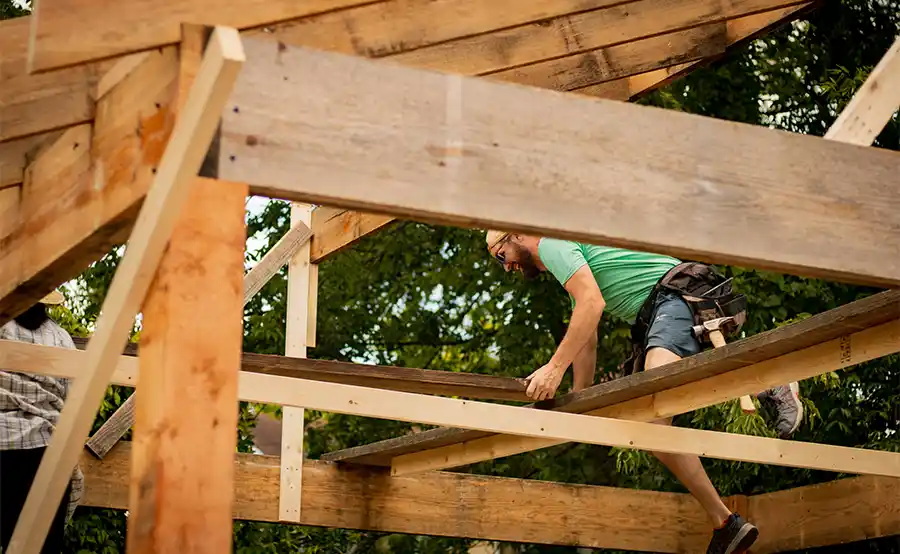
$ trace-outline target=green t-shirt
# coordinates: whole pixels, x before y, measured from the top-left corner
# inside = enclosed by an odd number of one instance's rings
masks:
[[[547,238],[542,238],[538,247],[538,255],[548,270],[563,286],[576,271],[586,264],[590,267],[606,303],[605,312],[621,318],[629,323],[633,323],[642,305],[657,282],[664,274],[682,261],[671,257],[662,255]]]

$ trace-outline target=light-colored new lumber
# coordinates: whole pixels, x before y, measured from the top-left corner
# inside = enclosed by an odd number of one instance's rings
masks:
[[[590,416],[606,417],[643,422],[651,422],[761,391],[788,382],[801,380],[900,351],[900,319],[877,327],[858,332],[850,338],[842,338],[733,371],[585,413]],[[563,441],[538,438],[533,439],[503,435],[494,435],[475,440],[399,456],[392,461],[392,470],[395,475],[455,467],[558,445]]]
[[[301,513],[305,427],[305,411],[302,405],[285,405],[282,410],[281,467],[280,479],[281,493],[279,499],[279,518],[284,521],[300,522]],[[306,344],[308,332],[311,266],[309,241],[306,241],[292,252],[288,266],[286,309],[285,355],[297,358],[307,358]],[[312,207],[308,204],[292,203],[290,213],[291,227],[303,226],[308,229],[312,225],[311,218]]]
[[[873,142],[900,105],[900,35],[873,70],[834,123],[825,134],[825,138],[853,144],[868,146]]]
[[[183,207],[175,207],[178,213],[171,236],[144,301],[139,362],[141,392],[136,402],[127,540],[127,551],[139,554],[163,554],[171,552],[205,554],[227,551],[232,544],[233,460],[236,447],[237,385],[242,343],[242,291],[246,186],[221,187],[217,180],[194,178]],[[179,47],[178,118],[191,116],[188,98],[195,84],[208,87],[218,77],[203,66],[208,28],[186,24]],[[213,37],[207,54],[214,61],[223,55],[222,37]],[[232,28],[228,46],[236,59],[241,53],[240,38]],[[227,83],[209,109],[221,108],[227,95]]]
[[[691,429],[666,427],[643,422],[717,403],[788,380],[812,376],[895,352],[900,346],[900,321],[894,321],[788,355],[652,395],[648,398],[624,404],[630,412],[617,405],[602,413],[598,410],[586,415],[515,407],[278,376],[242,372],[239,379],[239,399],[341,413],[414,422],[499,433],[491,450],[483,446],[474,449],[484,460],[570,441],[623,447],[694,454],[705,457],[854,473],[900,476],[900,453],[831,446]],[[13,351],[48,351],[59,362],[41,363],[32,370],[37,373],[64,374],[79,379],[81,365],[73,362],[80,352],[39,346],[9,344]],[[409,457],[419,463],[409,471],[450,467],[474,461],[448,456],[435,459],[435,450],[425,452],[433,461],[428,468],[423,468],[420,457]],[[11,356],[5,366],[25,371],[37,361],[37,355],[23,356]],[[122,357],[122,370],[113,376],[114,383],[127,381],[131,366],[128,357]],[[632,412],[639,421],[615,419],[609,417],[627,417]],[[717,350],[724,351],[732,344]]]
[[[850,478],[748,497],[748,506],[754,522],[760,530],[759,540],[753,545],[753,551],[762,554],[791,551],[870,540],[875,538],[900,535],[900,479],[871,476],[861,478]],[[846,552],[854,552],[848,544]]]
[[[300,524],[333,528],[567,545],[633,549],[643,551],[675,553],[696,552],[709,541],[709,525],[699,505],[686,494],[576,485],[540,481],[435,472],[427,475],[393,478],[380,469],[360,468],[350,471],[336,465],[308,459],[304,463],[305,480]],[[236,454],[234,519],[279,523],[279,457]],[[83,505],[127,510],[127,487],[131,444],[124,441],[101,462],[87,454],[81,461],[87,483]]]
[[[297,222],[288,230],[264,256],[246,275],[244,279],[244,305],[246,305],[287,262],[296,251],[310,240],[314,233],[304,222]]]
[[[490,227],[656,252],[692,259],[879,286],[900,284],[900,200],[892,183],[900,167],[900,153],[834,143],[820,138],[689,114],[408,68],[359,58],[247,39],[249,63],[239,80],[232,101],[240,113],[229,110],[223,117],[221,178],[249,182],[254,192],[280,198],[381,213],[435,223],[481,228]],[[554,117],[535,125],[534,106]],[[289,75],[316,75],[316,79],[284,78]]]
[[[55,184],[61,188],[56,197],[45,199],[45,217],[21,222],[0,251],[0,323],[7,321],[16,312],[32,304],[60,284],[76,276],[116,245],[125,242],[137,216],[139,207],[158,169],[163,150],[173,125],[171,106],[174,96],[177,74],[177,56],[175,47],[149,53],[146,60],[98,103],[92,134],[92,169],[79,178]]]
[[[839,369],[841,363],[867,361],[863,356],[878,355],[872,348],[879,345],[887,353],[893,353],[891,325],[900,320],[900,291],[888,291],[873,295],[788,325],[766,331],[716,349],[711,349],[667,365],[605,382],[540,403],[540,408],[579,413],[610,409],[619,404],[653,406],[657,394],[664,394],[667,390],[741,370],[756,371],[752,366],[776,359],[797,361],[810,360],[811,349],[836,339],[841,347],[818,371],[825,372]],[[477,448],[475,442],[490,434],[454,429],[434,429],[326,454],[322,457],[329,460],[390,466],[393,459],[403,455],[455,444],[468,443],[467,456],[483,456],[492,449]],[[881,325],[883,333],[875,337],[858,333]],[[717,389],[716,394],[722,394],[722,400],[737,393],[729,389]],[[686,397],[685,410],[690,409],[692,400]],[[508,444],[520,446],[523,441],[515,440]]]
[[[221,113],[243,61],[243,53],[239,37],[234,29],[217,28],[213,34],[207,54],[163,154],[154,180],[131,234],[126,252],[116,271],[96,326],[96,332],[86,350],[86,375],[74,383],[20,515],[9,546],[9,554],[37,554],[41,549],[58,502],[62,498],[73,468],[78,462],[87,435],[130,329],[170,236],[180,208],[188,196],[188,185],[197,173],[215,131]]]

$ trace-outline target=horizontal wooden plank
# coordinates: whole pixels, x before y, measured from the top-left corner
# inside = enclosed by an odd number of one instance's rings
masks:
[[[28,70],[39,72],[112,57],[137,51],[172,45],[180,41],[182,22],[190,21],[212,26],[217,25],[246,29],[370,2],[363,0],[308,0],[301,2],[290,0],[243,0],[239,2],[220,0],[165,0],[149,4],[140,0],[127,0],[110,3],[101,3],[91,0],[57,0],[50,2],[36,2],[31,20],[32,27],[29,39]],[[70,26],[73,16],[81,22],[77,29]]]
[[[0,80],[3,84],[0,88],[0,143],[23,137],[89,121],[94,118],[94,88],[99,78],[111,64],[105,61],[38,75],[29,75],[26,70],[27,51],[30,16],[0,21]]]
[[[300,525],[522,542],[679,553],[702,551],[708,539],[707,523],[698,505],[688,495],[437,472],[407,477],[389,477],[386,471],[370,468],[348,468],[310,459],[305,462]],[[866,476],[750,497],[727,497],[726,505],[745,504],[752,507],[749,517],[761,527],[760,548],[773,542],[796,543],[808,528],[813,517],[822,527],[857,535],[864,529],[872,529],[868,537],[887,536],[898,531],[885,523],[897,504],[897,480]],[[235,519],[278,522],[279,458],[238,454],[235,463]],[[81,467],[90,486],[85,489],[84,506],[127,510],[131,444],[123,442],[102,462],[85,454]],[[863,509],[834,510],[832,505],[867,506]],[[796,527],[787,524],[797,518]],[[776,552],[768,548],[759,552]]]
[[[519,379],[489,375],[401,367],[358,364],[345,362],[249,353],[244,353],[242,359],[242,370],[247,372],[298,378],[408,392],[470,398],[528,402],[524,385]],[[125,350],[124,355],[137,355],[140,346],[131,343]],[[89,339],[74,338],[77,348],[85,348]]]
[[[900,479],[867,476],[863,478],[851,478],[749,497],[748,506],[760,531],[759,539],[753,550],[762,554],[799,550],[866,540],[900,534]]]
[[[582,413],[639,399],[662,391],[730,372],[842,337],[851,333],[900,319],[900,291],[888,291],[846,305],[795,323],[752,336],[717,349],[712,349],[662,367],[606,382],[575,393],[570,393],[540,404],[540,408]],[[433,429],[418,434],[395,438],[371,444],[325,454],[322,459],[377,465],[389,465],[393,459],[399,456],[472,441],[488,437],[489,433],[456,429]]]
[[[900,351],[900,318],[893,321],[769,360],[627,401],[585,412],[589,416],[622,419],[640,422],[652,422],[756,393],[790,382],[796,382],[841,369]],[[402,456],[392,459],[392,474],[397,475],[460,466],[562,444],[560,440],[499,435]]]
[[[638,0],[607,8],[583,12],[536,23],[514,27],[404,52],[391,57],[391,60],[404,65],[470,75],[482,75],[536,62],[565,56],[716,22],[800,4],[803,0],[738,0],[724,3],[719,0]]]
[[[261,40],[246,39],[249,63],[243,72],[223,121],[220,175],[226,179],[249,182],[256,192],[275,197],[453,225],[491,227],[658,252],[681,257],[875,285],[900,284],[900,199],[891,185],[900,165],[899,153],[835,143],[821,138],[643,106],[603,101],[480,79],[446,75],[353,57],[284,46]],[[536,127],[532,115],[536,107],[555,116]]]
[[[427,535],[480,538],[496,540],[666,552],[697,552],[709,539],[708,525],[700,507],[688,495],[447,473],[439,473],[403,478],[391,478],[387,472],[371,468],[342,469],[322,461],[306,460],[303,470],[301,525]],[[234,515],[236,519],[278,522],[279,457],[237,454],[235,465],[235,496]],[[127,510],[131,444],[124,441],[101,462],[87,454],[81,461],[87,483],[83,505]]]
[[[709,24],[684,30],[650,37],[635,41],[592,50],[579,54],[548,60],[490,74],[491,78],[533,86],[558,90],[574,90],[621,79],[626,77],[700,60],[706,60],[722,55],[750,37],[772,26],[783,23],[809,5],[799,5]]]

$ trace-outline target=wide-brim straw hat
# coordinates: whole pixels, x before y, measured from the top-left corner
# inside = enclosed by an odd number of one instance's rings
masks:
[[[58,290],[54,290],[39,301],[41,303],[47,305],[58,305],[64,303],[64,296]]]

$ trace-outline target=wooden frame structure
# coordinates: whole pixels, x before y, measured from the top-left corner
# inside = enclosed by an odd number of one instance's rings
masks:
[[[0,341],[0,368],[72,377],[75,384],[10,544],[10,554],[34,554],[41,549],[54,505],[79,459],[88,473],[87,505],[129,509],[129,552],[221,552],[229,549],[232,518],[452,536],[667,552],[695,552],[709,537],[700,509],[689,496],[481,477],[434,471],[574,441],[859,474],[834,483],[727,501],[756,520],[762,534],[755,551],[770,552],[900,534],[900,454],[651,425],[650,421],[733,399],[785,381],[805,379],[900,351],[900,290],[890,290],[811,318],[664,366],[532,406],[501,406],[487,400],[526,400],[522,382],[507,378],[307,360],[305,350],[315,344],[317,263],[396,218],[523,231],[893,288],[900,284],[900,197],[895,193],[900,155],[868,147],[900,102],[900,37],[823,139],[638,106],[627,102],[816,7],[810,0],[561,0],[497,1],[432,0],[166,0],[151,7],[134,1],[38,0],[33,16],[0,22],[0,215],[0,323],[7,321],[99,258],[115,243],[129,243],[92,338],[75,351]],[[304,408],[443,425],[431,431],[303,460]],[[286,357],[241,354],[240,308],[285,264],[289,266]],[[292,228],[252,271],[243,276],[243,199],[250,193],[292,201]],[[285,405],[280,457],[234,455],[235,403],[241,399]],[[138,385],[139,392],[82,448],[107,384]],[[511,509],[500,523],[492,513],[502,502],[524,502],[540,513],[566,512],[576,530],[538,524]],[[831,503],[822,516],[786,529],[774,506],[800,511],[814,503]],[[145,326],[139,349],[123,347],[133,316],[143,311]],[[646,533],[648,520],[680,520],[678,533]],[[658,206],[653,200],[661,191],[692,200]],[[112,448],[133,422],[135,441]],[[704,212],[704,227],[670,223],[696,220],[696,209]],[[74,34],[69,22],[75,12],[84,25]],[[532,118],[549,111],[555,117],[536,126]],[[196,326],[198,310],[211,316]]]

